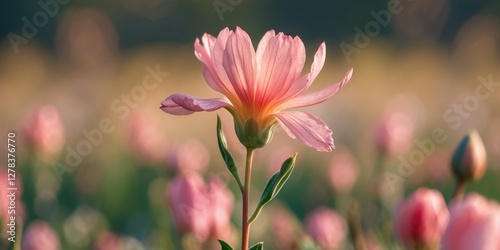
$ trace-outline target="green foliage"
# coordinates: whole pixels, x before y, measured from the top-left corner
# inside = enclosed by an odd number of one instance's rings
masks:
[[[262,209],[264,205],[271,201],[278,194],[285,183],[289,178],[295,166],[297,153],[296,152],[293,156],[284,161],[281,168],[278,172],[273,175],[267,184],[262,194],[259,202],[257,206],[255,211],[249,221],[252,222],[258,216]]]
[[[238,168],[233,158],[228,150],[227,145],[227,143],[224,134],[223,134],[221,122],[219,116],[217,116],[217,136],[218,146],[221,154],[226,165],[226,166],[237,182],[240,189],[241,190],[243,190],[243,186],[239,176]]]
[[[233,250],[233,249],[229,244],[224,241],[219,239],[220,240],[218,240],[221,246],[221,249],[224,250]]]
[[[264,243],[262,242],[260,242],[258,243],[253,246],[248,249],[250,250],[263,250],[263,245]]]

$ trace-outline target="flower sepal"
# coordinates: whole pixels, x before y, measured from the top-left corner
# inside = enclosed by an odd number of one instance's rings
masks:
[[[237,119],[235,119],[235,130],[238,138],[241,143],[247,148],[254,149],[261,148],[265,146],[269,143],[272,138],[277,122],[273,122],[269,125],[265,126],[261,126],[254,118],[247,119],[243,124]]]

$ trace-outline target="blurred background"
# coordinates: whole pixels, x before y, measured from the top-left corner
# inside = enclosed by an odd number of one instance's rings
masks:
[[[267,180],[287,157],[298,151],[298,163],[288,183],[277,198],[252,227],[253,241],[264,240],[270,249],[286,249],[273,233],[273,213],[284,214],[296,230],[290,233],[302,235],[301,224],[313,209],[324,206],[334,209],[344,217],[353,200],[361,204],[361,223],[370,240],[384,246],[398,246],[392,239],[384,238],[383,228],[377,227],[377,209],[384,207],[389,215],[400,199],[422,186],[439,189],[448,202],[455,184],[449,166],[454,147],[469,130],[478,129],[488,152],[488,169],[482,180],[470,185],[467,189],[500,201],[500,48],[500,1],[407,0],[350,2],[342,1],[154,0],[79,1],[75,0],[1,1],[0,5],[0,98],[2,102],[0,130],[5,141],[8,131],[16,132],[17,180],[23,191],[18,196],[24,226],[36,221],[46,221],[57,235],[62,249],[94,249],[101,242],[120,242],[125,249],[179,249],[186,244],[175,230],[165,192],[169,182],[186,167],[205,176],[221,176],[233,192],[235,202],[232,222],[239,229],[240,198],[234,181],[227,174],[216,145],[216,113],[204,113],[183,117],[175,117],[162,112],[158,106],[169,94],[182,93],[200,97],[217,97],[221,96],[206,85],[201,72],[201,64],[193,54],[193,42],[205,33],[216,35],[222,28],[239,26],[248,32],[255,46],[266,31],[271,29],[302,38],[307,50],[306,73],[319,44],[325,40],[327,47],[327,63],[309,90],[316,90],[340,80],[350,68],[354,68],[353,78],[335,97],[319,105],[303,109],[314,113],[326,121],[332,130],[337,149],[330,153],[320,153],[289,137],[278,128],[270,145],[256,154],[253,200],[257,200]],[[245,151],[235,137],[230,114],[219,110],[233,156],[242,165]],[[410,162],[415,170],[403,177],[398,173],[401,162]],[[444,139],[438,142],[432,138],[437,129]],[[351,249],[347,238],[340,249]],[[383,204],[377,205],[373,197],[379,197]],[[429,147],[422,148],[421,143],[430,141]],[[6,143],[1,143],[2,152],[6,152]]]

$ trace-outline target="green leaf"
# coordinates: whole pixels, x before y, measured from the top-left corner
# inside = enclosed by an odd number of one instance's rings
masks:
[[[229,244],[224,241],[219,239],[220,240],[218,240],[221,246],[221,249],[224,250],[233,250],[233,249]]]
[[[274,174],[268,182],[262,194],[259,202],[252,216],[249,220],[250,223],[254,221],[261,211],[264,205],[271,201],[279,192],[283,186],[290,176],[292,172],[295,165],[297,153],[296,152],[293,156],[284,161],[281,168],[278,172]]]
[[[217,137],[218,145],[219,149],[227,168],[236,180],[241,191],[242,189],[243,191],[243,185],[240,179],[238,169],[232,157],[227,148],[227,143],[224,134],[223,134],[221,122],[219,116],[217,116]]]
[[[258,243],[253,246],[248,249],[250,250],[263,250],[263,242],[260,242]]]

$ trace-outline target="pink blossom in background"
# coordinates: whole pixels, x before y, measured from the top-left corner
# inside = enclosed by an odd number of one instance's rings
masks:
[[[160,163],[165,158],[167,151],[167,145],[166,141],[161,135],[161,131],[159,127],[158,120],[149,110],[139,109],[131,113],[127,120],[126,134],[130,143],[130,147],[139,159],[144,162],[150,164]]]
[[[413,120],[404,112],[395,111],[383,117],[381,121],[378,125],[375,130],[374,139],[375,146],[378,151],[384,154],[395,155],[401,154],[407,151],[411,148],[412,144],[413,135],[415,127]]]
[[[369,232],[365,237],[366,249],[369,250],[382,250],[384,249],[379,239],[375,233],[373,232]]]
[[[442,245],[442,250],[467,250],[471,249],[478,250],[487,250],[500,249],[500,203],[488,200],[475,192],[467,195],[462,201],[455,201],[450,204],[450,221],[443,236]]]
[[[171,146],[166,160],[167,162],[167,167],[171,168],[176,172],[194,171],[199,173],[203,173],[208,167],[210,159],[210,155],[206,147],[199,141],[195,139],[191,139],[179,145],[175,145]]]
[[[182,233],[191,233],[201,241],[205,241],[209,236],[210,231],[209,218],[209,202],[207,198],[205,183],[200,175],[193,173],[186,173],[175,177],[169,185],[167,197],[177,229]]]
[[[417,247],[415,246],[433,247],[438,245],[448,223],[449,217],[449,212],[444,199],[439,191],[425,188],[420,188],[404,201],[396,208],[394,219],[394,234],[408,247]]]
[[[102,232],[98,237],[95,243],[94,244],[94,250],[121,250],[122,248],[120,240],[120,236],[116,234],[108,232]]]
[[[233,234],[233,232],[230,221],[230,217],[234,203],[234,199],[232,194],[220,179],[212,178],[207,186],[200,175],[194,172],[186,172],[176,176],[169,186],[167,192],[167,197],[177,229],[182,233],[191,233],[201,242],[221,238],[230,240]]]
[[[22,250],[60,250],[60,244],[58,236],[49,224],[43,221],[34,221],[28,225],[25,229],[23,234],[22,245]]]
[[[41,106],[34,111],[32,115],[28,118],[24,125],[24,133],[29,144],[42,159],[46,161],[51,161],[59,154],[63,147],[65,142],[65,130],[57,110],[53,105],[46,105],[45,106]]]
[[[274,30],[268,31],[261,40],[255,51],[248,33],[236,26],[235,32],[226,28],[221,31],[217,37],[205,33],[202,38],[203,46],[197,38],[194,44],[196,57],[203,63],[203,74],[207,83],[211,88],[225,96],[225,98],[199,99],[187,95],[175,94],[168,97],[161,104],[161,109],[168,113],[176,115],[186,115],[202,111],[213,111],[225,107],[233,116],[235,121],[237,133],[241,143],[248,147],[263,147],[270,139],[273,128],[278,122],[289,136],[300,140],[307,145],[321,151],[331,151],[334,147],[331,131],[325,123],[313,114],[297,111],[284,111],[288,109],[314,105],[329,99],[342,87],[348,82],[352,74],[352,69],[348,71],[343,80],[322,90],[303,95],[301,95],[312,83],[324,65],[326,53],[325,43],[321,44],[314,57],[310,73],[301,76],[306,57],[304,45],[299,37],[291,37],[281,33],[275,34]],[[245,123],[254,129],[250,131],[244,129]],[[248,142],[249,137],[255,138]],[[259,142],[254,145],[255,140]]]
[[[282,205],[274,205],[270,210],[270,230],[272,234],[273,242],[279,249],[290,249],[297,244],[298,224],[292,212]]]
[[[305,221],[305,231],[321,248],[325,250],[340,249],[347,235],[347,227],[346,223],[342,217],[335,211],[325,207],[320,207],[310,213],[307,217]]]
[[[447,151],[438,149],[434,153],[429,156],[424,164],[427,168],[427,175],[429,179],[436,183],[445,184],[451,177],[451,171],[449,166],[450,162],[450,157],[451,153]]]
[[[329,175],[330,183],[335,191],[341,193],[349,193],[356,183],[359,172],[359,168],[356,162],[351,155],[346,149],[337,153],[331,160],[329,166]]]
[[[210,218],[209,224],[211,227],[211,238],[216,239],[223,239],[231,237],[231,227],[230,216],[233,209],[234,202],[234,198],[231,192],[226,188],[225,183],[221,179],[217,178],[210,178],[208,185],[208,197],[210,204],[209,214]]]

